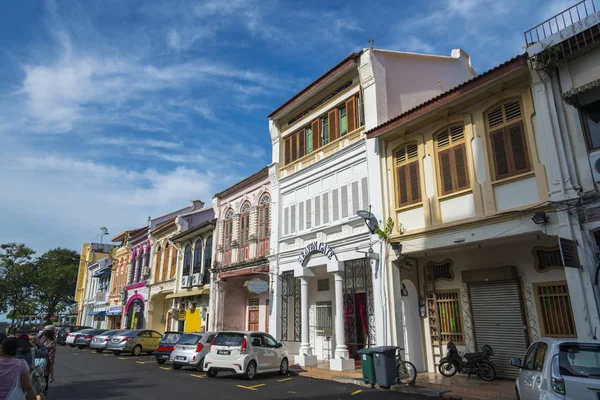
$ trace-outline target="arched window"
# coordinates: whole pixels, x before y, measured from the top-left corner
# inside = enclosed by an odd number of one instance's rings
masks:
[[[417,143],[410,143],[395,151],[396,178],[397,190],[397,206],[402,207],[418,203],[422,201],[420,189],[420,174],[418,152],[418,147]]]
[[[204,252],[204,265],[203,276],[204,274],[203,283],[205,284],[209,283],[210,279],[210,270],[212,267],[212,240],[214,239],[210,235],[206,240]]]
[[[229,209],[226,214],[225,216],[224,225],[224,237],[223,246],[226,250],[231,248],[232,241],[233,227],[233,219],[234,213],[232,209]]]
[[[144,261],[144,257],[143,250],[140,246],[140,248],[138,248],[138,254],[136,264],[136,271],[135,275],[134,280],[135,283],[140,282],[142,273],[142,268]]]
[[[159,245],[155,254],[155,259],[154,278],[153,278],[155,283],[156,282],[160,281],[160,277],[162,258],[162,250],[161,245]]]
[[[240,262],[248,258],[248,254],[247,254],[249,234],[250,214],[250,202],[246,202],[241,206],[240,219],[239,237],[240,253]]]
[[[177,246],[172,246],[171,257],[171,267],[169,277],[171,279],[175,277],[177,264],[178,250]]]
[[[191,259],[191,245],[187,244],[185,248],[184,255],[182,274],[184,276],[189,275],[190,271]]]
[[[258,237],[261,238],[270,237],[270,209],[271,199],[269,194],[265,192],[259,201],[258,215],[259,231]]]
[[[511,99],[493,107],[485,116],[488,132],[490,139],[495,180],[498,180],[522,174],[531,171],[531,165],[524,125],[524,121],[521,102],[517,99]]]
[[[193,269],[193,274],[196,274],[201,272],[203,249],[202,250],[203,243],[201,239],[200,239],[195,243],[194,248]]]
[[[445,128],[434,135],[435,147],[437,156],[438,184],[440,194],[445,195],[469,188],[470,187],[466,153],[464,128],[462,124]]]
[[[169,263],[172,245],[171,247],[167,241],[163,254],[163,261],[161,267],[161,280],[163,281],[167,280],[168,274]]]

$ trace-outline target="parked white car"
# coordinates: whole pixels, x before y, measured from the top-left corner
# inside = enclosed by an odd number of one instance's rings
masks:
[[[271,336],[262,332],[220,332],[212,340],[209,353],[205,356],[204,369],[209,377],[214,378],[221,370],[244,376],[247,380],[253,380],[257,373],[278,371],[282,374],[287,374],[289,365],[288,355],[282,344],[278,342]]]
[[[542,399],[551,400],[565,400],[600,399],[600,341],[595,340],[561,339],[543,338],[532,344],[528,349],[523,360],[519,359],[512,359],[510,364],[521,369],[516,381],[517,399],[524,400]]]

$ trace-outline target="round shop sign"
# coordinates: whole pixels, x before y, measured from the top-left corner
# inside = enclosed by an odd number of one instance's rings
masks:
[[[246,289],[249,293],[257,294],[257,295],[265,292],[268,291],[269,285],[266,281],[259,279],[256,279],[258,278],[247,281],[244,285]]]

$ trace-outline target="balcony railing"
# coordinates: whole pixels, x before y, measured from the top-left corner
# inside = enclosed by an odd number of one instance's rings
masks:
[[[524,33],[526,43],[526,47],[539,42],[554,34],[555,34],[568,27],[573,25],[596,12],[596,7],[593,0],[583,0],[569,8],[530,29]]]

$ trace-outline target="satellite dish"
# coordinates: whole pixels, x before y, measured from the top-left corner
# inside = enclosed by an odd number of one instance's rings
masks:
[[[369,211],[361,210],[356,211],[356,215],[364,219],[365,220],[365,224],[368,228],[372,235],[375,233],[375,230],[378,226],[378,222],[374,215]]]

